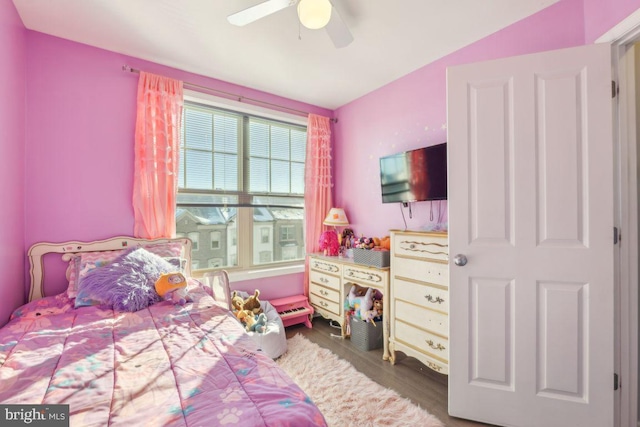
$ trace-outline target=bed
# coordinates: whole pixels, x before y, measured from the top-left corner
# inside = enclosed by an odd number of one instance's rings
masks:
[[[192,301],[182,305],[169,301],[156,301],[137,311],[124,311],[102,302],[76,306],[91,278],[125,263],[121,261],[135,253],[146,253],[153,245],[180,244],[179,265],[183,267],[185,276],[189,276],[190,241],[186,239],[164,239],[150,241],[125,237],[119,237],[98,242],[68,242],[61,244],[35,244],[29,251],[31,280],[30,302],[15,310],[8,324],[0,330],[0,403],[5,404],[67,404],[69,408],[71,426],[143,425],[164,426],[211,426],[216,425],[267,426],[326,426],[323,415],[300,388],[267,355],[257,350],[256,345],[222,302],[216,300],[211,289],[189,278],[188,295]],[[75,298],[70,290],[51,296],[44,295],[43,254],[58,253],[69,263],[68,277],[76,282]],[[88,270],[81,260],[109,253],[111,261],[104,263],[93,262],[93,270]],[[78,278],[80,267],[84,268],[84,277]]]

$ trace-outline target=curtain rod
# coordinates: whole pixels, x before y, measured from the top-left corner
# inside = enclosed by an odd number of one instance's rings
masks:
[[[307,116],[311,113],[305,111],[292,108],[273,103],[268,102],[255,99],[209,87],[187,82],[183,82],[183,85],[193,88],[222,95],[227,98],[236,100],[239,102],[247,102],[254,104],[259,104],[277,109],[282,111],[283,110],[289,111],[302,116]],[[126,72],[136,73],[139,74],[140,70],[131,67],[127,65],[123,65],[122,70]],[[330,122],[336,123],[338,122],[338,118],[330,118]]]

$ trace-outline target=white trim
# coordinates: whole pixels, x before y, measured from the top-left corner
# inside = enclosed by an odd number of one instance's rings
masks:
[[[627,43],[631,40],[635,39],[640,32],[640,8],[632,13],[626,18],[597,39],[595,43],[613,43],[622,44]]]
[[[232,270],[226,269],[230,280],[233,282],[244,281],[283,276],[294,274],[303,273],[304,271],[304,264],[291,265],[259,269],[245,270]],[[198,272],[194,272],[194,277],[200,277],[201,275],[206,273],[199,274]]]
[[[615,39],[612,43],[612,56],[614,72],[620,87],[617,109],[614,114],[614,124],[617,125],[615,142],[618,155],[616,167],[617,178],[619,184],[616,189],[617,207],[617,225],[621,227],[622,237],[618,252],[618,280],[619,286],[617,298],[619,310],[619,327],[617,333],[619,372],[622,384],[618,401],[619,405],[619,426],[632,425],[638,422],[638,310],[638,196],[636,114],[635,75],[640,72],[635,66],[634,55],[631,45],[640,39],[640,13],[635,13],[608,32],[615,35]]]
[[[306,117],[258,106],[213,95],[186,89],[185,88],[183,99],[190,102],[203,103],[210,106],[253,115],[265,118],[282,121],[302,126],[307,126],[308,121]]]

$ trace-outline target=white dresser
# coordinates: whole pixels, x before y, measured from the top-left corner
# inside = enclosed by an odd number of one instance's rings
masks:
[[[381,291],[383,295],[383,359],[388,361],[389,357],[388,345],[389,331],[389,268],[377,268],[354,263],[351,258],[333,257],[313,254],[309,256],[309,301],[317,313],[340,324],[343,337],[346,329],[344,303],[353,282],[362,286],[375,288]]]
[[[391,235],[390,333],[390,354],[391,364],[395,363],[395,352],[400,351],[419,360],[432,369],[444,374],[448,374],[448,315],[449,299],[448,286],[449,282],[448,263],[449,257],[447,232],[425,232],[392,230]]]

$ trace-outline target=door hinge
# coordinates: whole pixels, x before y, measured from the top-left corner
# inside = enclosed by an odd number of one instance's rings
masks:
[[[619,377],[617,373],[614,373],[614,391],[619,389],[620,384],[619,383]]]
[[[621,235],[617,227],[614,226],[614,230],[613,241],[614,245],[619,243],[619,242],[621,239]]]
[[[612,94],[612,98],[615,98],[619,92],[619,88],[615,81],[612,80],[611,82]]]

